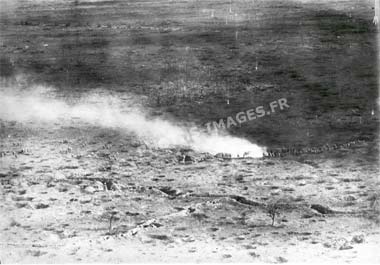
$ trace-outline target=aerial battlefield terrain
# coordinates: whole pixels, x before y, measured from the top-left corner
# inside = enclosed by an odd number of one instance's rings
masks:
[[[268,263],[311,262],[380,263],[380,217],[378,60],[378,27],[373,24],[374,1],[324,0],[205,0],[138,1],[132,0],[25,0],[11,1],[5,0],[0,2],[0,257],[1,263],[110,262],[262,262]],[[269,107],[269,103],[285,97],[289,107],[228,128],[217,138],[205,131],[207,122],[218,121],[259,106]],[[202,131],[201,138],[182,137],[194,127]],[[263,157],[244,155],[251,146],[262,151]],[[229,156],[229,150],[241,151],[239,156]]]

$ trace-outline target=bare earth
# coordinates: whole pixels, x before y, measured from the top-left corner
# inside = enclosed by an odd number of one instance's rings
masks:
[[[141,104],[159,116],[194,122],[199,125],[284,97],[289,100],[290,109],[232,129],[231,133],[254,141],[269,148],[293,147],[298,149],[337,144],[339,148],[322,152],[276,157],[227,159],[176,147],[158,149],[146,144],[129,131],[92,125],[76,118],[46,122],[35,120],[21,122],[9,117],[0,120],[0,259],[1,263],[118,262],[319,262],[380,263],[380,228],[379,129],[376,29],[372,24],[371,1],[253,1],[235,0],[230,13],[230,1],[4,1],[1,16],[1,78],[13,82],[23,75],[27,76],[25,87],[32,83],[53,86],[59,93],[55,96],[74,101],[86,96],[87,92],[99,88],[117,93],[119,98],[132,94],[143,99]],[[182,162],[183,155],[191,157],[192,161]]]
[[[368,143],[363,142],[350,149],[336,151],[327,158],[322,155],[284,159],[241,159],[225,160],[193,154],[200,162],[188,164],[178,163],[176,154],[179,150],[153,150],[141,145],[123,132],[86,126],[74,120],[71,124],[38,125],[3,122],[1,131],[3,140],[1,148],[6,151],[1,159],[1,248],[1,260],[7,262],[114,262],[225,261],[298,262],[315,261],[380,262],[380,256],[378,252],[379,236],[378,166],[373,162],[365,160]],[[267,206],[277,202],[280,209],[272,227]],[[321,213],[309,207],[313,204],[319,204],[337,212]]]

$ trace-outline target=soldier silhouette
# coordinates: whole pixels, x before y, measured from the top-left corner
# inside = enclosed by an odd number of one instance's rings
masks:
[[[378,26],[379,26],[380,12],[380,0],[375,0],[375,15],[373,19],[373,23]]]

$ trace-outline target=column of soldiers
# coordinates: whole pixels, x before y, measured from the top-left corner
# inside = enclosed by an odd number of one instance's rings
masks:
[[[339,149],[350,148],[351,146],[365,142],[364,140],[355,140],[347,143],[339,144],[326,144],[322,146],[316,147],[293,148],[291,148],[286,147],[280,148],[268,149],[266,156],[267,157],[283,157],[288,155],[299,156],[297,155],[308,154],[319,154],[323,152],[326,152]]]

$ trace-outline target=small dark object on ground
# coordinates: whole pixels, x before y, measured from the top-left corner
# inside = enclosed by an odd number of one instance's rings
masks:
[[[330,214],[334,213],[334,211],[327,207],[317,204],[312,204],[310,208],[317,211],[318,212],[322,214]]]

